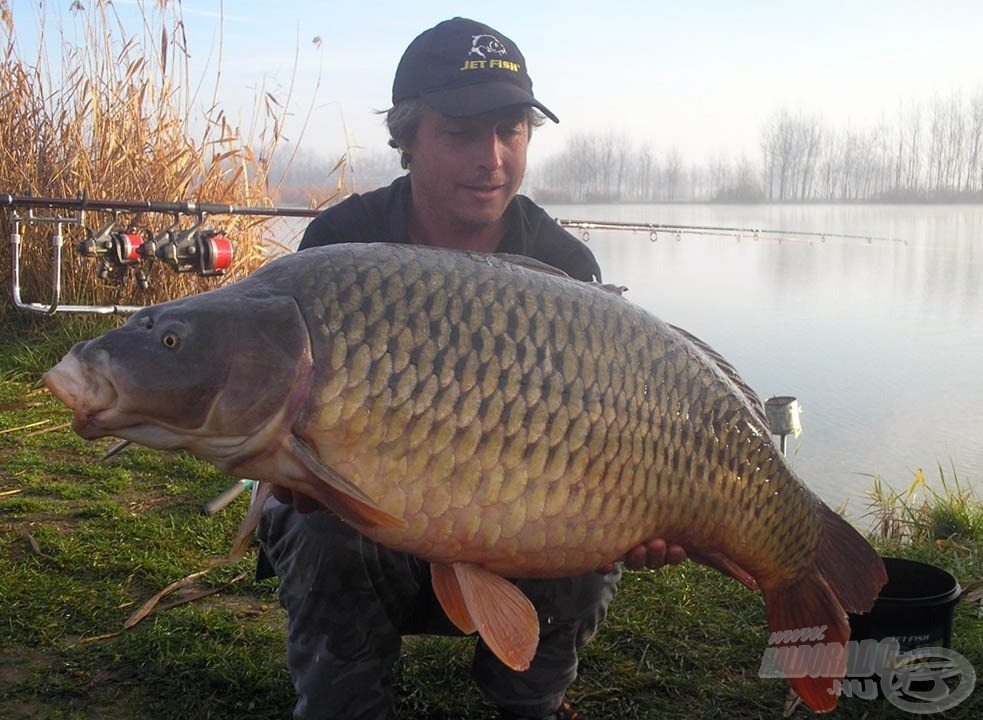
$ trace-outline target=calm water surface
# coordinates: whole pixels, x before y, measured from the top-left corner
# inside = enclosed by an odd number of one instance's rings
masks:
[[[948,478],[983,489],[983,206],[860,206],[552,205],[547,208],[557,218],[767,228],[894,238],[903,242],[826,239],[812,242],[765,239],[660,234],[653,243],[647,233],[591,231],[589,245],[599,259],[606,281],[629,286],[627,297],[665,319],[698,335],[728,358],[761,396],[794,395],[802,406],[803,433],[787,446],[793,468],[823,499],[837,507],[845,502],[850,516],[859,517],[867,511],[866,495],[876,474],[897,489],[907,489],[919,468],[937,485],[940,464]]]

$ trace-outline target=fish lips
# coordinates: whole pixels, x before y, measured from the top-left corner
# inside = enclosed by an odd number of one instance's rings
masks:
[[[47,388],[56,398],[73,411],[81,404],[81,399],[84,386],[84,379],[81,365],[74,353],[68,353],[60,362],[43,374],[42,380]]]
[[[121,425],[112,418],[119,403],[119,394],[103,367],[108,357],[104,351],[96,354],[102,362],[93,364],[91,354],[84,364],[80,359],[81,353],[87,343],[79,343],[57,364],[43,375],[42,380],[51,393],[73,412],[72,429],[83,438],[93,439],[112,434],[114,429]]]

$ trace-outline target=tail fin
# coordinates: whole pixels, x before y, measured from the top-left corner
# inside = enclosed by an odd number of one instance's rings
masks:
[[[846,667],[846,644],[850,636],[847,612],[863,612],[870,609],[888,577],[881,558],[855,529],[828,507],[821,505],[823,533],[818,549],[815,568],[790,585],[763,590],[767,619],[779,667],[797,694],[815,713],[833,710],[837,701],[836,686],[843,678]]]
[[[817,564],[820,574],[824,576],[844,609],[852,613],[862,613],[870,610],[880,590],[887,582],[887,573],[881,558],[854,527],[827,506],[822,506],[824,532],[820,544],[817,560]]]

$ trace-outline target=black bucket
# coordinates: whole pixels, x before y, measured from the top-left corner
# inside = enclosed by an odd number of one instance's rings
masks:
[[[841,693],[869,699],[888,697],[892,703],[903,708],[922,707],[916,704],[908,706],[903,704],[911,693],[929,693],[936,687],[934,680],[916,681],[913,675],[895,676],[890,669],[896,667],[894,658],[919,648],[950,648],[954,608],[961,591],[957,581],[950,573],[931,565],[902,558],[882,558],[889,578],[868,614],[850,615],[851,641],[848,646],[847,674],[841,686]],[[886,687],[890,688],[890,696],[885,695]]]
[[[883,557],[889,581],[882,589],[872,609],[866,614],[850,615],[851,639],[857,641],[869,639],[878,641],[895,637],[902,653],[918,647],[950,647],[952,630],[953,612],[961,591],[959,584],[955,577],[940,568],[924,563],[907,559]]]

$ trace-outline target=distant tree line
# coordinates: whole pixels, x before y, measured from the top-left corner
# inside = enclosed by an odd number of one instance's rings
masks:
[[[685,165],[678,151],[656,152],[649,144],[636,145],[625,136],[610,132],[580,134],[572,137],[564,151],[529,171],[526,187],[541,202],[637,202],[706,201],[731,202],[838,201],[983,201],[983,88],[966,101],[959,93],[933,101],[927,108],[917,104],[900,109],[894,122],[883,121],[872,128],[838,130],[825,126],[819,117],[782,110],[772,116],[760,133],[760,154],[755,158],[742,156],[734,160],[722,156],[700,165]]]

